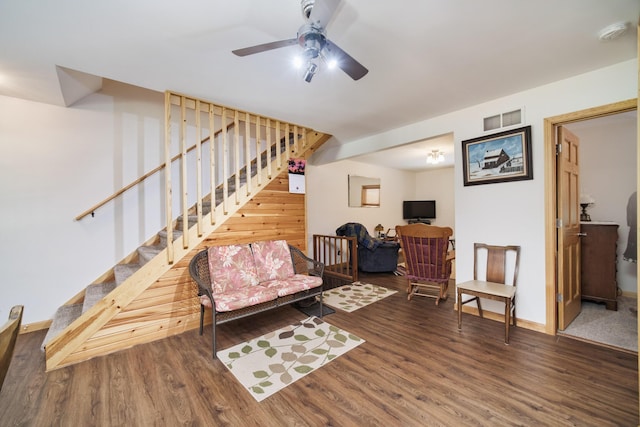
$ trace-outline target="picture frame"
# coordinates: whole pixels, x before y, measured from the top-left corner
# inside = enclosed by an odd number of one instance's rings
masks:
[[[462,151],[464,182],[464,186],[498,183],[533,179],[531,151],[531,126],[526,126],[489,135],[462,141]]]

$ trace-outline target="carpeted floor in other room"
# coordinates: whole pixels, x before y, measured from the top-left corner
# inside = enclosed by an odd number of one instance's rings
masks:
[[[560,331],[559,334],[570,336],[636,352],[638,351],[637,299],[632,297],[618,297],[618,311],[607,310],[605,304],[586,301],[582,301],[582,311],[576,318],[564,331]]]

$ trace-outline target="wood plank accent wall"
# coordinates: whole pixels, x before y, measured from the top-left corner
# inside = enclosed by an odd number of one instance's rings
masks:
[[[188,268],[189,261],[199,251],[209,246],[277,239],[283,239],[306,252],[306,234],[305,195],[288,193],[288,174],[284,170],[276,178],[208,236],[185,257],[177,263],[117,314],[78,349],[65,358],[58,367],[70,365],[96,356],[110,353],[141,344],[181,333],[199,326],[199,307],[196,288],[189,275]]]

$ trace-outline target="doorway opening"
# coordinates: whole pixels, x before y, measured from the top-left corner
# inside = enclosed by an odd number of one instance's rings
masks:
[[[556,175],[557,161],[555,152],[558,130],[561,126],[570,127],[597,118],[635,111],[637,107],[637,99],[630,100],[553,117],[545,119],[544,127],[545,132],[545,214],[546,252],[545,256],[546,270],[546,332],[550,334],[557,334],[559,324],[559,306],[564,297],[563,290],[559,288],[559,282],[564,279],[563,263],[558,263],[559,254],[558,249],[558,240],[559,230],[557,220],[558,205],[557,205],[558,179]],[[637,264],[634,264],[635,272],[637,278]],[[636,136],[636,146],[639,144]],[[622,252],[619,248],[618,253]]]

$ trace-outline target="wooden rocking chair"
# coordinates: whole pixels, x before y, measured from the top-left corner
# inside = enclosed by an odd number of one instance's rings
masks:
[[[414,295],[435,298],[436,305],[447,298],[448,286],[452,268],[451,263],[454,258],[453,254],[448,253],[449,240],[453,233],[451,227],[440,227],[417,223],[404,226],[396,226],[396,233],[404,255],[406,274],[408,285],[407,291],[409,301]]]

